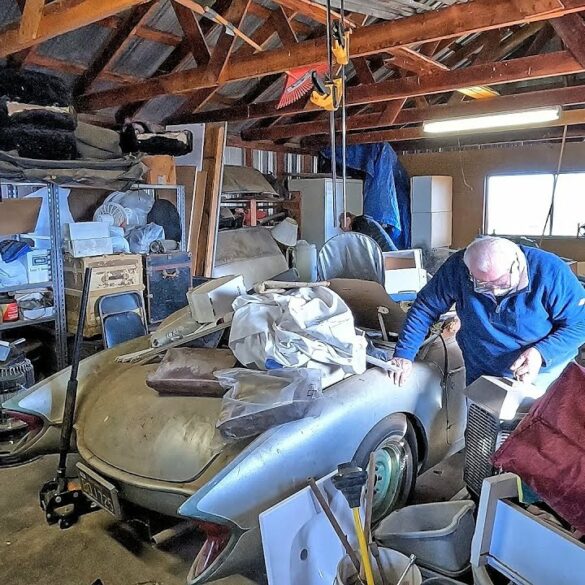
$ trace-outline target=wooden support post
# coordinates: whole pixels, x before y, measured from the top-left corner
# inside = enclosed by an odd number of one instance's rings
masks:
[[[207,124],[205,130],[203,160],[203,170],[207,175],[203,200],[200,229],[193,262],[193,275],[211,277],[214,262],[216,241],[223,174],[223,163],[226,135],[226,123]]]

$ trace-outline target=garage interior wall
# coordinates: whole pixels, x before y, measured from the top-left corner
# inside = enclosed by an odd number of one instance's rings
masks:
[[[529,145],[472,149],[453,151],[407,154],[400,157],[410,176],[439,175],[449,175],[453,177],[453,248],[464,247],[482,231],[483,227],[485,186],[487,176],[494,174],[507,174],[541,172],[556,173],[561,144],[537,144]],[[585,238],[548,237],[543,240],[543,248],[565,257],[585,262]],[[561,172],[572,172],[585,171],[585,143],[570,143],[566,145]],[[582,192],[575,196],[585,196]]]

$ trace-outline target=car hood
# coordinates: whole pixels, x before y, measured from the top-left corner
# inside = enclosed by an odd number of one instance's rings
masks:
[[[126,365],[122,368],[114,367],[109,371],[101,371],[99,378],[85,382],[91,385],[90,397],[79,405],[76,426],[78,444],[102,461],[125,472],[145,478],[170,482],[186,483],[198,477],[222,450],[225,444],[215,426],[221,407],[221,399],[183,396],[162,396],[146,385],[146,376],[156,369],[157,365]]]

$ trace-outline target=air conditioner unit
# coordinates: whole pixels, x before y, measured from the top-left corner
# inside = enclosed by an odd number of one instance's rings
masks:
[[[464,481],[470,493],[478,499],[481,491],[483,480],[498,473],[491,463],[491,457],[518,425],[536,399],[543,393],[531,384],[526,384],[499,377],[482,376],[464,390],[468,399],[467,424],[465,434],[465,452]]]

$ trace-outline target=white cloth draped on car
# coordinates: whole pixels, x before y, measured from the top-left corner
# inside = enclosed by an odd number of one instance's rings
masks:
[[[365,356],[366,343],[363,337],[356,335],[352,312],[341,298],[327,287],[305,287],[285,293],[271,292],[239,296],[233,303],[234,313],[230,336],[229,345],[237,359],[246,366],[265,370],[274,367],[319,367],[329,377],[337,370],[344,375],[364,372],[366,367]]]

